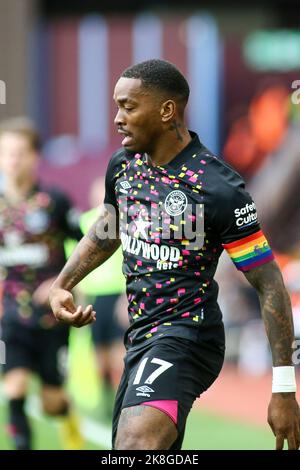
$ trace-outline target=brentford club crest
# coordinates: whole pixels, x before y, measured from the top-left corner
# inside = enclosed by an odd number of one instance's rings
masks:
[[[181,214],[186,210],[188,201],[186,196],[182,191],[178,190],[173,190],[175,191],[170,192],[166,198],[164,206],[165,206],[165,209],[168,214],[173,216],[177,216]]]

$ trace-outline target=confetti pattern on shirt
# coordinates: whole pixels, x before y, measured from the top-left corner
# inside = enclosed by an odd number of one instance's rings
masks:
[[[166,335],[186,338],[196,342],[204,337],[208,340],[215,335],[216,328],[222,336],[222,317],[217,302],[218,287],[213,278],[222,250],[222,235],[219,227],[225,228],[227,240],[233,241],[260,230],[257,221],[250,227],[236,226],[235,207],[250,207],[252,200],[244,190],[242,178],[208,151],[195,136],[185,149],[168,164],[154,166],[146,154],[133,154],[128,156],[125,151],[119,150],[111,160],[106,177],[107,186],[105,202],[113,205],[119,213],[119,218],[121,222],[120,233],[124,257],[123,272],[126,278],[127,292],[129,303],[128,307],[130,326],[125,336],[125,344],[131,348],[138,347],[145,342],[149,342]],[[204,234],[199,245],[186,235],[188,227],[195,227],[200,218],[204,223]],[[230,211],[230,218],[224,210],[225,201],[229,201],[227,205]],[[203,213],[199,215],[198,208],[203,206]]]

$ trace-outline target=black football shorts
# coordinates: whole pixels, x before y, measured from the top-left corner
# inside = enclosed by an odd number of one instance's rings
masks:
[[[186,421],[188,415],[196,398],[209,388],[219,375],[224,359],[224,345],[211,342],[196,343],[183,338],[171,337],[163,337],[137,350],[128,351],[124,359],[124,370],[116,397],[113,421],[113,449],[115,442],[120,414],[123,408],[134,406],[150,402],[168,401],[170,413],[167,409],[156,407],[170,416],[177,427],[178,437],[170,449],[175,450],[181,449],[184,436]]]
[[[4,374],[16,368],[25,368],[37,374],[44,385],[61,386],[65,380],[66,372],[66,361],[69,332],[69,327],[64,324],[59,324],[51,329],[33,328],[29,328],[15,321],[11,322],[2,321],[2,333],[1,338],[5,345],[5,363],[2,368]]]

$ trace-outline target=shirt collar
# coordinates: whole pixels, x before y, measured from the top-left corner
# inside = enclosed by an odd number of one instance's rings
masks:
[[[173,168],[175,169],[179,167],[184,163],[185,163],[188,157],[202,150],[204,146],[203,145],[200,141],[198,136],[195,132],[191,131],[189,131],[190,134],[192,139],[191,140],[186,147],[183,148],[168,164],[164,165],[159,165],[159,167],[164,168]]]

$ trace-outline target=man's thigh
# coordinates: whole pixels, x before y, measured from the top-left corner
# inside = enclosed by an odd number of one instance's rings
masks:
[[[119,400],[119,417],[122,409],[122,414],[127,417],[127,421],[129,428],[133,425],[128,418],[128,413],[124,410],[139,405],[146,407],[152,407],[168,416],[168,421],[176,427],[179,439],[177,444],[180,448],[183,438],[186,420],[195,399],[211,385],[218,375],[223,363],[223,352],[216,348],[208,348],[203,345],[196,344],[184,339],[167,337],[156,341],[148,347],[140,351],[133,351],[128,353],[125,360],[126,379],[123,380],[122,389],[122,400]]]
[[[166,450],[171,448],[172,444],[176,441],[178,434],[175,424],[164,412],[151,406],[139,405],[134,405],[136,406],[123,408],[121,414],[119,421],[117,435],[115,445],[115,450]]]

